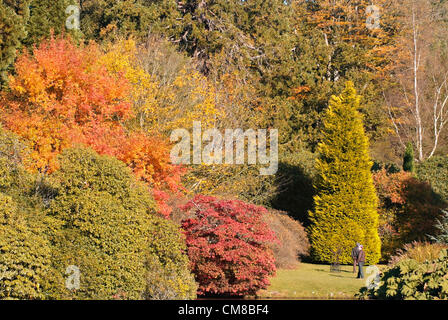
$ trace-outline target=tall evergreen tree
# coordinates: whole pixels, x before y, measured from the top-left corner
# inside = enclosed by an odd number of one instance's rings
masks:
[[[405,153],[403,159],[403,170],[409,172],[413,172],[414,170],[414,152],[413,147],[411,143],[408,143],[406,147]]]
[[[316,186],[318,192],[315,198],[315,209],[310,214],[310,220],[312,224],[310,228],[310,235],[312,246],[312,256],[315,261],[326,262],[332,262],[335,252],[341,250],[340,263],[351,263],[351,250],[357,241],[364,245],[367,264],[377,263],[380,258],[380,242],[378,231],[377,197],[371,174],[372,163],[369,157],[369,143],[364,130],[362,117],[358,110],[360,106],[360,98],[357,94],[352,82],[347,82],[345,90],[339,97],[333,96],[324,118],[323,138],[318,147],[320,156],[317,162],[319,177]]]
[[[0,86],[5,84],[7,79],[7,72],[16,57],[17,52],[21,45],[21,41],[26,37],[26,31],[25,26],[29,18],[29,0],[20,1],[4,0],[0,0]]]
[[[140,40],[145,39],[149,33],[162,33],[173,40],[181,33],[183,19],[180,19],[181,14],[178,8],[178,0],[153,0],[149,1],[145,0],[121,1],[111,0],[80,0],[81,16],[81,29],[83,33],[88,39],[103,40],[109,40],[118,37],[127,37],[132,36]]]
[[[367,19],[373,16],[367,11],[372,2],[368,0],[323,0],[315,1],[299,0],[294,2],[296,21],[296,32],[301,34],[296,51],[299,66],[297,90],[293,90],[297,99],[300,110],[300,121],[289,125],[297,131],[302,131],[301,136],[314,150],[320,137],[322,118],[331,95],[339,93],[343,90],[345,81],[352,80],[363,97],[360,112],[365,115],[365,129],[373,144],[387,135],[388,123],[383,120],[386,116],[386,111],[382,92],[387,87],[392,51],[395,46],[397,23],[394,12],[389,6],[390,1],[378,0],[374,4],[379,7],[380,18],[372,20],[372,23],[378,21],[380,27],[370,28]]]
[[[63,32],[68,33],[76,34],[77,30],[70,30],[66,29],[66,21],[70,14],[65,11],[71,5],[77,5],[78,1],[74,0],[30,0],[30,17],[26,28],[27,32],[27,36],[23,43],[28,46],[38,44],[41,40],[49,37],[51,32],[56,35],[63,33]]]

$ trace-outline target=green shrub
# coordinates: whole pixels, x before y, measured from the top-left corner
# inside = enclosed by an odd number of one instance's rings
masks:
[[[43,299],[44,295],[42,289],[41,284],[47,273],[49,266],[49,244],[45,237],[39,229],[35,227],[31,228],[27,222],[17,209],[17,205],[11,197],[0,193],[0,299]]]
[[[362,288],[357,296],[362,299],[371,298],[369,299],[411,300],[417,299],[420,300],[429,300],[448,299],[448,279],[446,275],[448,274],[448,250],[442,250],[438,259],[421,263],[411,259],[403,260],[387,270],[382,274],[378,288],[374,289]]]
[[[45,220],[40,202],[36,192],[38,184],[35,177],[23,168],[23,157],[26,151],[25,145],[13,134],[0,128],[0,299],[43,299],[44,295],[41,284],[47,273],[50,263],[49,243],[45,235]]]
[[[0,126],[0,192],[9,194],[13,193],[17,194],[27,192],[32,186],[33,180],[30,174],[27,173],[23,167],[23,158],[28,150],[22,141],[14,134],[8,131],[4,130]]]
[[[403,159],[403,170],[407,172],[413,172],[414,170],[414,152],[413,148],[412,143],[408,143],[406,147],[405,153]]]
[[[46,284],[50,298],[81,299],[141,299],[154,296],[151,292],[147,292],[147,281],[151,274],[154,262],[161,267],[160,272],[167,273],[178,282],[184,281],[184,286],[176,286],[163,283],[166,279],[160,278],[161,285],[168,287],[179,296],[189,297],[185,288],[193,284],[184,279],[184,275],[188,273],[186,257],[182,251],[184,245],[180,233],[172,223],[155,215],[155,204],[146,187],[135,180],[125,164],[111,157],[98,155],[93,150],[80,148],[65,151],[60,160],[60,169],[51,179],[56,194],[47,211],[52,221],[51,239],[54,244],[52,251],[52,273]],[[65,286],[66,268],[71,265],[77,266],[80,270],[80,290],[69,291]]]
[[[436,230],[437,228],[437,233],[434,237],[434,235],[429,235],[429,236],[431,240],[441,244],[445,244],[448,245],[448,211],[444,210],[442,210],[443,215],[440,220],[439,218],[436,223],[435,226]]]
[[[438,157],[434,157],[419,164],[416,168],[416,172],[419,179],[421,180],[430,182],[432,187],[435,192],[442,196],[446,202],[448,199],[448,156],[440,156]]]
[[[380,201],[378,209],[379,213],[379,232],[382,243],[382,256],[384,261],[388,261],[391,256],[406,243],[410,243],[414,241],[424,241],[428,239],[428,235],[434,235],[439,233],[435,225],[442,215],[442,210],[447,204],[432,189],[429,183],[418,180],[410,172],[388,173],[384,169],[374,173],[374,180],[378,196]]]
[[[147,281],[146,298],[153,300],[169,300],[174,299],[179,300],[192,299],[196,298],[197,286],[193,275],[190,271],[190,262],[186,254],[186,246],[184,236],[179,230],[179,226],[163,218],[155,217],[149,233],[149,249],[147,263]]]

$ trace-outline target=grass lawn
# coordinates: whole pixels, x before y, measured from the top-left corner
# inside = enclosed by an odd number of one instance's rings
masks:
[[[277,270],[277,275],[271,279],[271,285],[267,290],[263,290],[258,293],[259,298],[300,299],[355,299],[354,294],[358,292],[361,287],[365,286],[366,279],[369,275],[366,274],[366,266],[364,269],[365,275],[365,279],[356,279],[356,274],[352,273],[354,267],[350,266],[341,266],[341,273],[330,273],[330,265],[325,265],[301,263],[297,269],[288,270],[284,269]]]

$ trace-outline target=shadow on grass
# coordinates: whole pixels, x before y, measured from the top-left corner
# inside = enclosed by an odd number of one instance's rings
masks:
[[[330,276],[340,278],[349,279],[353,279],[351,278],[355,279],[356,278],[354,274],[352,277],[348,277],[347,275],[343,275],[337,274],[331,273],[333,274],[329,274]]]
[[[340,273],[344,273],[345,274],[350,273],[350,274],[354,272],[346,270],[342,270],[338,272],[332,272],[330,271],[330,267],[327,268],[329,269],[314,269],[315,271],[320,272],[324,272],[334,274]]]

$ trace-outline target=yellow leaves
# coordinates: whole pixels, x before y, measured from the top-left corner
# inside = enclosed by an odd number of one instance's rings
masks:
[[[179,76],[176,77],[173,83],[174,86],[179,88],[183,88],[186,84],[187,76],[187,71],[184,69],[183,68],[180,72]]]
[[[18,84],[15,88],[16,91],[20,94],[22,94],[26,92],[26,89],[23,87],[19,85]]]
[[[145,68],[145,64],[137,58],[140,49],[136,46],[135,40],[122,41],[110,46],[105,54],[101,59],[101,63],[111,72],[123,74],[132,86],[132,99],[135,111],[137,115],[140,128],[147,131],[168,134],[173,130],[179,128],[191,129],[193,121],[201,121],[204,128],[209,128],[216,125],[216,120],[225,116],[224,112],[217,107],[217,96],[216,89],[208,79],[200,73],[189,66],[183,67],[171,81],[158,82],[155,75],[150,74]]]
[[[172,97],[175,99],[172,103],[172,111],[178,112],[178,117],[169,123],[167,123],[167,129],[184,128],[191,128],[193,121],[200,121],[205,128],[209,128],[214,126],[217,118],[225,117],[225,113],[216,106],[216,90],[206,77],[195,71],[188,73],[186,70],[182,70],[171,86]],[[185,98],[183,104],[188,108],[182,109],[178,98],[182,97],[183,95]]]

